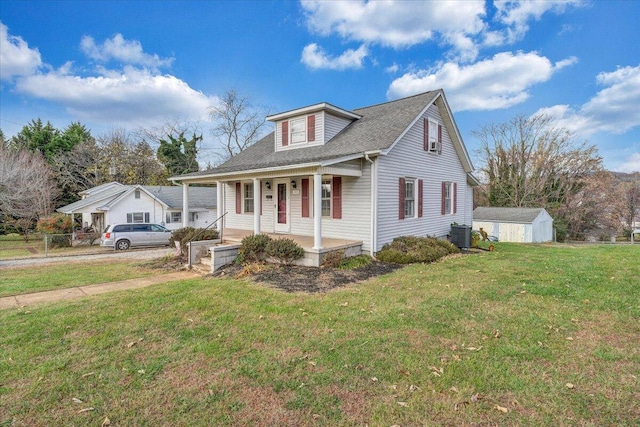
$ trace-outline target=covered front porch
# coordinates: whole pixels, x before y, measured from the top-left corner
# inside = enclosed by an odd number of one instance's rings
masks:
[[[283,238],[291,239],[303,248],[305,253],[303,258],[296,262],[297,265],[320,267],[323,258],[327,253],[337,251],[343,251],[345,256],[354,256],[362,254],[362,241],[345,239],[327,238],[322,239],[322,248],[318,249],[314,247],[314,237],[294,234],[262,233],[267,235],[274,239]],[[200,260],[203,263],[209,265],[212,273],[222,266],[232,261],[237,256],[240,245],[243,238],[252,234],[253,230],[246,230],[231,228],[224,228],[221,237],[221,242],[215,246],[210,247],[209,252],[212,258]]]

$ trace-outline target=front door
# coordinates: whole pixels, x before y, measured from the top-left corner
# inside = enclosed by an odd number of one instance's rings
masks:
[[[290,230],[290,226],[289,222],[290,218],[289,212],[288,181],[280,181],[282,182],[275,181],[276,189],[276,198],[275,209],[276,213],[275,218],[275,226],[274,228],[276,233],[288,233]]]

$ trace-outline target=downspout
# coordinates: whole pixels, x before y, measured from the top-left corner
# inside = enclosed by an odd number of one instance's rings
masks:
[[[371,208],[370,206],[371,216],[370,221],[371,225],[370,240],[370,254],[372,257],[375,255],[377,243],[377,163],[371,159],[366,152],[364,155],[365,160],[371,164],[371,168],[370,179],[371,194],[370,198],[371,202]]]

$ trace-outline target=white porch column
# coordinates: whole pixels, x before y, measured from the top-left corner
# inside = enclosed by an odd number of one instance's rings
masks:
[[[189,207],[189,197],[188,184],[184,183],[182,184],[183,188],[183,208],[182,217],[183,227],[188,227],[188,223],[189,217],[188,219]]]
[[[214,220],[218,218],[224,214],[223,191],[222,185],[223,185],[221,181],[216,181],[216,217]],[[217,230],[223,230],[223,219],[216,224]]]
[[[260,234],[260,208],[261,196],[260,192],[261,186],[261,180],[257,178],[253,178],[253,189],[254,219],[254,235]]]
[[[314,244],[313,249],[319,250],[322,249],[322,173],[314,173],[313,198],[314,226]]]

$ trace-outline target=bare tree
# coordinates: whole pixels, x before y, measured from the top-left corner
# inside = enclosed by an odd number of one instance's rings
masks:
[[[583,142],[578,142],[568,130],[554,127],[550,117],[541,115],[533,117],[517,116],[508,122],[486,126],[473,134],[481,143],[479,153],[483,165],[481,170],[486,181],[489,201],[492,206],[544,206],[550,203],[562,202],[564,197],[579,186],[579,179],[602,170],[602,161],[595,146],[590,146]]]
[[[228,90],[222,98],[220,104],[210,108],[210,118],[216,124],[211,133],[218,143],[218,150],[223,160],[227,160],[247,148],[258,140],[262,135],[262,131],[265,124],[265,118],[268,114],[268,110],[263,107],[257,107],[253,105],[248,97],[237,93],[235,90]]]
[[[554,127],[551,117],[541,115],[532,117],[517,116],[505,123],[487,125],[473,134],[480,142],[479,156],[482,162],[481,172],[484,178],[489,206],[518,207],[545,207],[555,218],[560,240],[569,220],[562,215],[570,211],[567,207],[572,195],[577,194],[585,184],[585,180],[602,170],[602,161],[595,146],[577,140],[567,129]]]
[[[633,230],[636,219],[640,213],[640,173],[634,173],[628,181],[621,183],[621,189],[620,187],[622,205],[621,214],[625,226],[629,230]]]
[[[52,171],[43,156],[38,152],[31,152],[23,147],[10,147],[4,143],[0,145],[0,212],[6,220],[12,218],[17,219],[23,225],[30,224],[41,216],[49,214],[52,209],[57,190]],[[22,226],[24,232],[28,226]]]

